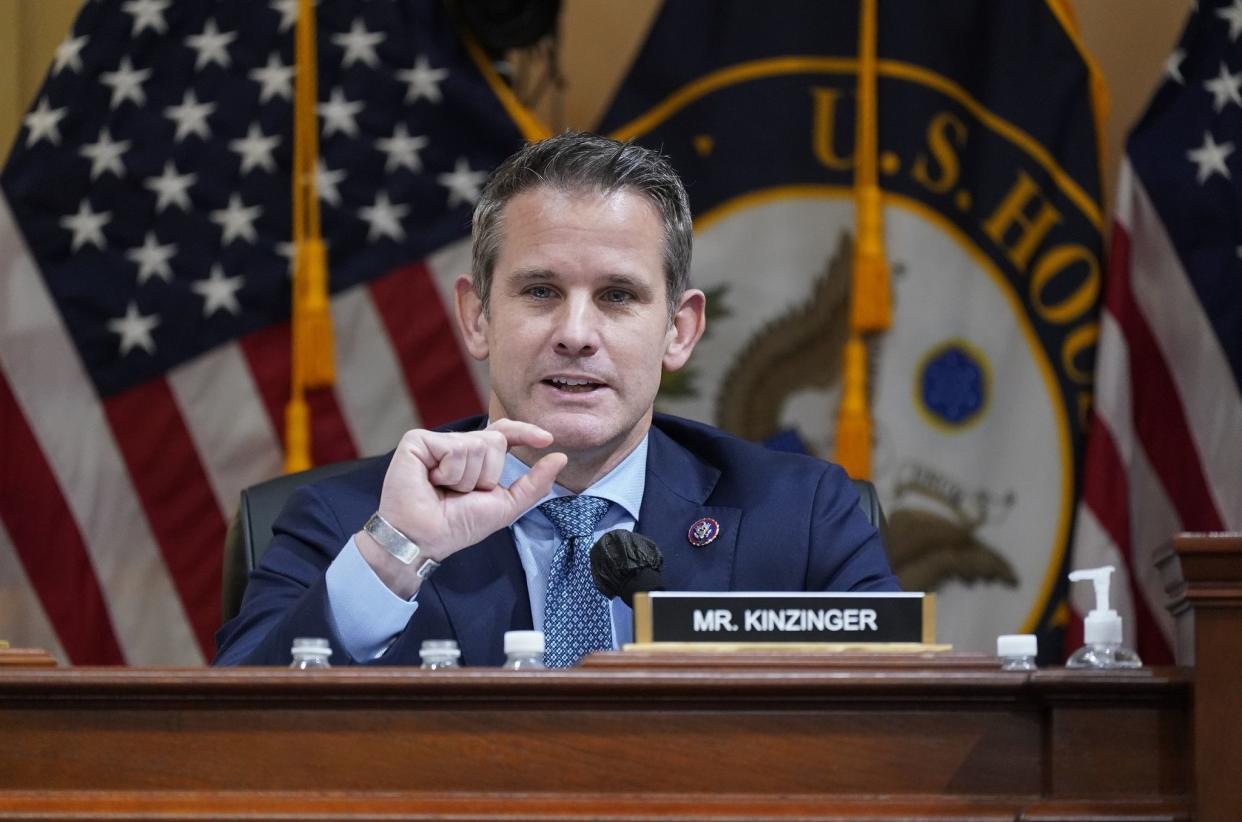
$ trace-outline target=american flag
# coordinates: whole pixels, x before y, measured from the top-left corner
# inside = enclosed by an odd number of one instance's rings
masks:
[[[47,648],[70,663],[199,664],[212,656],[219,612],[222,541],[242,488],[279,473],[289,376],[290,213],[296,0],[95,0],[83,6],[25,120],[0,181],[0,640]],[[439,3],[432,0],[324,1],[318,5],[320,155],[316,173],[329,256],[338,382],[311,395],[316,464],[387,451],[406,428],[439,423],[480,409],[481,378],[456,341],[446,300],[453,277],[469,270],[468,217],[487,171],[522,142],[497,85],[479,72]]]
[[[1084,493],[1077,515],[1074,566],[1116,565],[1121,573],[1113,586],[1115,604],[1125,615],[1128,633],[1146,664],[1168,661],[1174,634],[1163,587],[1152,557],[1178,531],[1242,530],[1242,0],[1198,3],[1179,44],[1166,63],[1164,76],[1146,113],[1131,134],[1120,175],[1110,269],[1101,321],[1094,411],[1090,425]],[[1090,587],[1072,593],[1073,608],[1081,616],[1093,605]],[[1071,651],[1082,639],[1080,626],[1066,648]]]

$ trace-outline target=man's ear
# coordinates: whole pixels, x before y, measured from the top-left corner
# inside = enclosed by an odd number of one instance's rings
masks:
[[[476,292],[470,276],[462,275],[455,282],[455,314],[464,341],[469,354],[477,360],[485,360],[489,352],[487,337],[487,318],[481,298]]]
[[[673,316],[669,334],[669,340],[663,360],[664,368],[669,371],[676,371],[685,365],[706,327],[706,298],[704,293],[697,289],[688,289],[683,295]]]

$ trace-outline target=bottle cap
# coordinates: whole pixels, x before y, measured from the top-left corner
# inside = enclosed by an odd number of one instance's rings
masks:
[[[331,649],[329,640],[325,638],[309,637],[298,637],[293,639],[292,648],[292,653],[316,653],[331,654]]]
[[[457,658],[461,657],[461,652],[455,640],[442,639],[427,639],[422,642],[420,649],[420,656],[433,656]]]
[[[531,655],[543,655],[545,648],[544,632],[529,630],[517,630],[515,631],[507,631],[504,635],[504,651],[506,655],[516,654]]]
[[[1119,644],[1123,641],[1122,619],[1114,610],[1100,614],[1092,611],[1084,620],[1084,642],[1089,645],[1108,644]]]
[[[1037,655],[1037,639],[1035,635],[1029,634],[1017,634],[1013,635],[1001,635],[997,637],[997,657],[1019,657],[1028,656],[1033,657]]]

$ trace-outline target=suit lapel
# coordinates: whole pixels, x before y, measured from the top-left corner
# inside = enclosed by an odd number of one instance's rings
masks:
[[[663,577],[670,590],[719,591],[731,589],[737,535],[742,511],[737,507],[707,505],[706,501],[719,478],[719,470],[702,462],[654,425],[650,430],[646,483],[640,515],[635,530],[655,541],[664,556]],[[719,534],[713,541],[702,547],[692,546],[688,534],[692,525],[702,518],[713,518],[719,525]]]
[[[458,640],[464,664],[487,664],[491,660],[503,660],[503,634],[509,630],[531,629],[532,622],[526,577],[509,528],[503,528],[476,544],[450,557],[428,582],[442,605],[449,627]]]

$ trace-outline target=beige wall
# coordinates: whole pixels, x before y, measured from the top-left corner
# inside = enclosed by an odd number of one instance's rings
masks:
[[[1190,6],[1190,0],[1073,0],[1085,46],[1097,61],[1108,85],[1112,104],[1106,131],[1106,192],[1112,192],[1124,134],[1144,107]],[[562,58],[564,75],[571,78],[559,114],[545,110],[554,127],[591,128],[629,64],[660,0],[628,0],[619,3],[602,0],[564,0]],[[75,16],[81,0],[0,0],[0,148],[5,156],[25,112],[32,101],[55,50]]]
[[[0,0],[0,151],[7,157],[10,145],[18,131],[23,117],[39,88],[56,49],[73,22],[83,0]]]
[[[1106,155],[1104,172],[1106,200],[1111,203],[1125,136],[1145,108],[1163,70],[1165,60],[1176,44],[1191,6],[1191,0],[1073,0],[1083,41],[1103,74],[1109,91],[1110,113],[1105,130]]]

